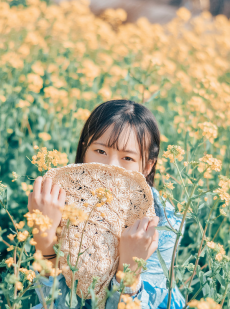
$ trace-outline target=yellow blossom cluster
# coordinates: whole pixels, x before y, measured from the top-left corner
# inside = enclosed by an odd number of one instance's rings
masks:
[[[38,228],[39,226],[40,231],[44,232],[46,230],[51,228],[52,226],[52,221],[47,215],[43,215],[41,211],[37,209],[32,211],[34,212],[32,213],[28,212],[23,216],[27,218],[27,224],[29,227],[33,227],[35,224]]]
[[[12,172],[13,179],[12,182],[14,182],[20,177],[16,172]]]
[[[90,111],[86,109],[79,108],[77,112],[73,114],[74,118],[85,121],[87,120],[90,114]]]
[[[23,191],[25,191],[27,196],[28,196],[33,188],[33,185],[29,185],[25,182],[21,182],[21,184]]]
[[[170,162],[174,162],[175,159],[179,160],[177,161],[181,161],[183,160],[183,156],[185,153],[185,152],[180,146],[172,145],[168,145],[167,149],[168,150],[163,153],[163,157],[171,159],[170,160]]]
[[[131,296],[127,295],[122,295],[121,298],[123,302],[119,302],[118,307],[118,309],[141,309],[141,301],[136,298],[133,300]]]
[[[221,309],[221,305],[217,304],[214,300],[208,297],[207,296],[206,300],[202,299],[198,301],[199,300],[193,300],[189,302],[188,303],[189,306],[193,308],[202,309]]]
[[[202,131],[202,136],[203,136],[207,139],[213,144],[214,143],[214,139],[217,138],[218,131],[217,126],[209,122],[206,122],[198,124],[198,126]]]
[[[68,162],[67,155],[64,153],[60,153],[59,151],[55,150],[51,151],[47,151],[47,149],[46,147],[42,147],[40,152],[39,150],[36,156],[35,154],[32,158],[32,159],[31,163],[37,165],[39,171],[48,170],[52,169],[52,165],[56,167],[58,165],[66,165]],[[34,148],[37,149],[39,148]]]
[[[11,267],[14,262],[14,261],[13,257],[8,258],[6,261],[5,259],[5,263],[6,263],[8,267]]]
[[[2,184],[2,181],[0,181],[0,194],[4,192],[6,187],[8,186]]]
[[[219,172],[220,171],[222,167],[222,161],[215,158],[210,154],[206,154],[206,155],[198,160],[202,163],[207,163],[204,165],[205,164],[200,164],[197,171],[202,172],[207,168],[207,172],[210,172],[212,170]]]
[[[125,286],[129,286],[131,289],[135,290],[138,283],[138,280],[137,280],[135,275],[133,273],[129,272],[118,271],[116,275],[117,278],[121,280],[122,278]]]
[[[225,255],[226,251],[224,249],[223,245],[219,244],[219,243],[217,244],[212,241],[208,242],[207,241],[207,246],[215,251],[219,252],[216,255],[215,259],[220,262],[224,257],[226,259],[229,260],[229,257]]]
[[[112,192],[105,188],[101,187],[99,188],[94,191],[92,191],[92,195],[96,195],[98,199],[99,203],[98,202],[97,207],[100,207],[106,203],[110,204],[113,199],[113,197]]]
[[[226,207],[230,202],[230,194],[228,192],[230,188],[230,179],[228,177],[220,175],[219,178],[219,188],[218,188],[215,190],[213,192],[219,195],[220,199],[225,202],[222,206],[222,207]]]
[[[33,270],[29,270],[25,268],[19,268],[19,271],[25,274],[26,275],[26,279],[31,282],[33,282],[33,280],[36,276],[35,272]]]
[[[25,241],[29,235],[29,232],[26,230],[22,232],[19,231],[17,235],[18,240],[21,242]]]
[[[68,220],[69,219],[71,223],[75,225],[88,219],[88,215],[81,209],[77,208],[75,204],[71,204],[69,205],[65,205],[63,209],[61,210],[62,212],[62,218],[66,220]]]

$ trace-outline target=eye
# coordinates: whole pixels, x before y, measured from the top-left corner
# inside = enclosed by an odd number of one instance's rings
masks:
[[[103,154],[105,153],[105,151],[100,149],[98,149],[94,150],[98,153]]]
[[[129,159],[125,161],[135,161],[133,159],[129,157],[125,157],[125,158]]]

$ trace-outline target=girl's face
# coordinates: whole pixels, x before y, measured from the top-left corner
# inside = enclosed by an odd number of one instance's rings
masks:
[[[115,148],[110,148],[106,146],[112,133],[113,127],[112,124],[97,141],[96,139],[88,148],[83,159],[83,163],[89,163],[93,162],[97,163],[101,163],[109,165],[115,165],[129,170],[142,172],[142,161],[140,151],[135,132],[132,128],[128,127],[124,128],[119,137],[118,141],[118,145],[119,151]],[[142,173],[146,176],[150,173],[153,163],[147,165],[146,173]],[[126,146],[124,150],[125,143]]]

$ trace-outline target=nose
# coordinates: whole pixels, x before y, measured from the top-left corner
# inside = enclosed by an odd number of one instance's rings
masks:
[[[110,165],[114,165],[120,167],[120,164],[118,158],[117,158],[113,156],[113,157],[110,158],[108,164]]]

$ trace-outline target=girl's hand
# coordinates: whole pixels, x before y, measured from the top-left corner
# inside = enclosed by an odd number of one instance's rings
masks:
[[[47,237],[41,237],[41,233],[34,235],[34,238],[37,243],[36,249],[38,249],[47,254],[46,252],[49,247],[53,245],[55,234],[56,236],[56,230],[61,220],[61,208],[64,207],[65,203],[66,194],[64,189],[63,189],[58,185],[52,185],[52,178],[46,178],[43,185],[43,189],[41,190],[42,176],[37,177],[34,183],[33,192],[30,193],[28,199],[28,208],[31,213],[36,209],[39,209],[43,214],[48,216],[52,221],[52,227],[48,230],[44,231],[47,233]]]
[[[158,225],[159,219],[157,216],[150,220],[146,217],[140,220],[139,219],[131,226],[125,229],[121,235],[119,248],[120,254],[119,265],[117,271],[123,271],[123,263],[130,264],[130,269],[134,271],[137,267],[137,264],[133,261],[133,257],[141,258],[146,260],[154,253],[158,246],[158,231],[154,228]]]

